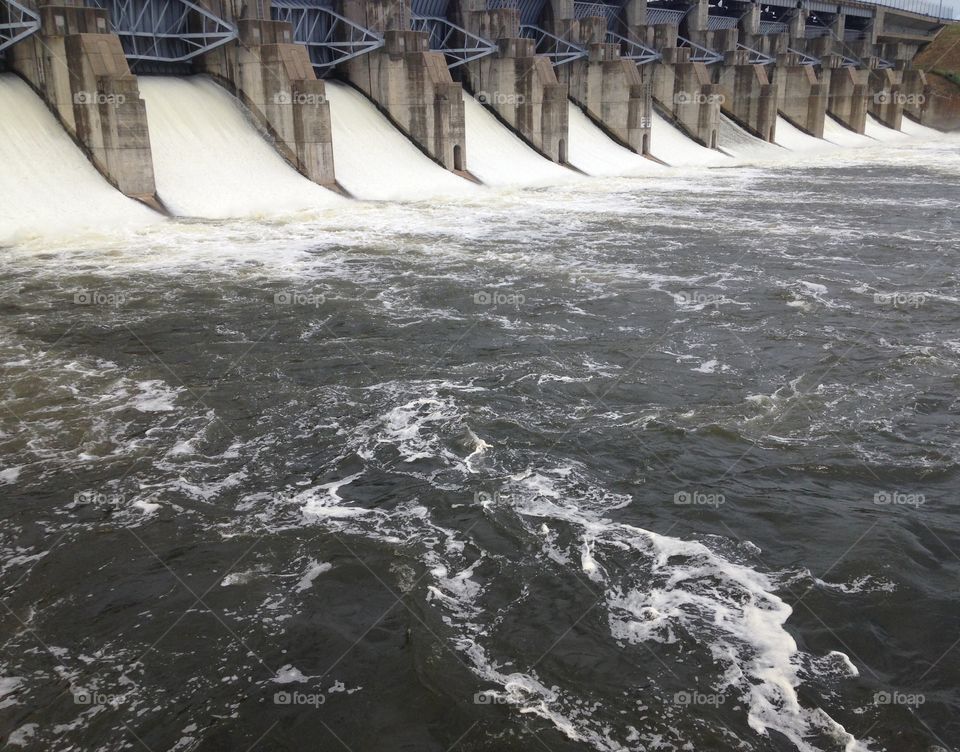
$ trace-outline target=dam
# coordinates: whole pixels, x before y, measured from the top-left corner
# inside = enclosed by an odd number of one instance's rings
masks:
[[[77,193],[77,208],[114,190],[163,214],[211,219],[290,214],[335,206],[343,199],[416,200],[444,194],[470,196],[481,187],[536,187],[596,177],[655,176],[668,167],[723,166],[747,158],[775,157],[793,144],[855,146],[880,128],[900,131],[905,120],[922,127],[948,124],[953,101],[934,91],[913,59],[953,22],[929,4],[842,2],[835,6],[787,2],[632,0],[606,4],[563,0],[263,0],[97,0],[61,2],[3,0],[0,45],[8,148],[22,164],[31,144],[17,144],[17,128],[31,138],[29,118],[43,118],[43,131],[71,156],[58,169],[84,156],[108,185]],[[11,212],[28,229],[33,210]],[[11,170],[6,174],[10,192],[24,177]],[[51,133],[56,120],[67,140]]]
[[[960,749],[960,619],[960,398],[960,98],[960,0],[608,0],[0,0],[0,745],[4,752],[273,752],[940,752]]]

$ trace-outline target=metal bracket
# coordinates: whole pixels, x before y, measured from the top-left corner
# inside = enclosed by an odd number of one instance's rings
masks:
[[[108,11],[112,28],[120,39],[127,58],[134,60],[165,62],[185,62],[237,38],[237,28],[189,0],[87,0],[88,4]]]
[[[621,58],[628,59],[634,61],[638,66],[659,60],[663,57],[659,52],[634,39],[613,32],[607,31],[607,42],[620,45]]]
[[[326,6],[312,0],[272,0],[271,19],[292,24],[294,40],[307,47],[313,66],[319,75],[328,73],[334,66],[382,47],[385,42],[382,37],[342,16]]]
[[[40,15],[15,0],[0,0],[0,52],[37,32],[40,28]]]
[[[799,62],[801,66],[813,66],[818,65],[821,63],[820,59],[792,48],[787,47],[787,52],[798,55],[800,59]]]
[[[495,53],[498,48],[496,44],[470,32],[446,19],[438,17],[413,15],[411,19],[411,28],[416,31],[425,31],[428,35],[430,48],[444,53],[448,59],[448,67],[452,69],[461,65]]]
[[[578,59],[587,57],[587,50],[551,33],[537,26],[521,24],[519,28],[521,37],[531,38],[536,41],[536,52],[549,58],[554,68]]]
[[[768,65],[775,62],[775,58],[771,56],[742,44],[738,42],[737,47],[738,50],[745,50],[749,52],[748,61],[750,64],[759,65]]]
[[[688,47],[692,49],[690,60],[692,62],[701,62],[708,65],[717,63],[723,61],[723,55],[713,50],[697,44],[686,38],[678,35],[679,47]]]

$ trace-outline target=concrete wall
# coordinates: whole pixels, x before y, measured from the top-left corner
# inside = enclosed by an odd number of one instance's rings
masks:
[[[893,69],[874,69],[869,72],[869,93],[868,104],[869,112],[881,122],[891,128],[899,130],[901,126],[905,98],[902,89],[903,72]]]
[[[840,57],[833,55],[823,58],[823,75],[828,87],[827,113],[851,130],[861,134],[865,131],[869,92],[869,71],[842,67]]]
[[[754,136],[769,142],[774,142],[778,107],[779,80],[770,81],[763,66],[749,64],[747,60],[748,52],[742,50],[726,51],[723,63],[719,65],[719,82],[722,88],[723,97],[721,107],[725,113]]]
[[[818,75],[813,66],[799,64],[797,54],[787,53],[779,56],[773,70],[774,81],[778,83],[778,110],[788,122],[807,133],[822,139],[826,114],[828,87],[821,83]]]
[[[242,16],[250,13],[255,6],[235,0],[229,6],[225,5],[212,9],[237,25],[240,38],[203,56],[197,63],[197,68],[214,76],[243,101],[256,120],[268,132],[281,155],[302,174],[320,185],[331,186],[336,184],[329,108],[323,82],[316,78],[306,47],[293,42],[290,24]],[[262,8],[265,17],[269,19],[269,0],[264,0]]]
[[[627,148],[642,154],[649,152],[652,122],[652,89],[650,83],[644,83],[636,62],[621,57],[619,43],[606,43],[607,22],[605,18],[589,17],[579,21],[577,29],[577,42],[588,51],[588,56],[560,67],[560,79],[568,81],[571,99],[612,138]]]
[[[466,160],[465,118],[461,84],[453,81],[442,53],[430,51],[426,32],[409,31],[410,15],[408,0],[343,0],[342,14],[356,23],[383,35],[385,44],[383,48],[350,60],[342,66],[345,76],[381,108],[394,123],[430,157],[450,170],[463,170]]]
[[[158,208],[145,106],[140,97],[137,79],[130,71],[119,38],[110,32],[106,11],[60,3],[40,6],[41,31],[7,50],[10,67],[30,83],[107,180],[125,194]]]

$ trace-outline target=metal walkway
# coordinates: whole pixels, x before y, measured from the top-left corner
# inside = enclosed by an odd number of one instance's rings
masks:
[[[30,36],[38,31],[40,27],[40,18],[38,14],[15,0],[0,0],[0,52]]]
[[[197,56],[210,51],[236,38],[238,33],[234,26],[189,0],[86,0],[89,6],[108,10],[112,30],[120,39],[128,59],[171,63],[188,61]]]
[[[273,0],[271,14],[272,20],[288,22],[292,25],[294,40],[307,47],[312,64],[319,76],[328,74],[334,66],[382,47],[384,42],[382,37],[337,13],[325,3],[317,0]]]

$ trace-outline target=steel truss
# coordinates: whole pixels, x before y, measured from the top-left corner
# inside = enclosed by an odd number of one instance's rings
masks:
[[[461,65],[495,53],[498,48],[496,44],[470,32],[444,18],[433,16],[421,16],[414,14],[411,20],[411,29],[418,31],[423,31],[428,34],[430,49],[444,53],[448,60],[448,67],[452,69]]]
[[[35,33],[40,29],[40,15],[15,0],[0,0],[0,52]]]
[[[291,24],[295,41],[307,47],[313,66],[319,75],[329,73],[334,66],[382,47],[385,42],[382,37],[337,13],[327,6],[313,0],[272,0],[271,16],[274,20],[287,22]]]
[[[214,49],[236,38],[237,28],[189,0],[87,0],[90,6],[107,9],[112,29],[120,39],[128,59],[163,62],[184,62]]]

